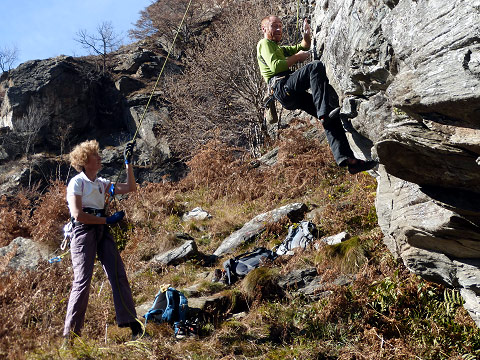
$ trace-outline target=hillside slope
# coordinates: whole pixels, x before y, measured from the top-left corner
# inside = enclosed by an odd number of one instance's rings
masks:
[[[283,131],[278,147],[278,162],[270,167],[253,167],[247,157],[243,159],[234,156],[237,151],[218,143],[211,143],[191,160],[189,176],[177,183],[144,184],[137,193],[118,202],[117,206],[127,211],[127,220],[119,227],[112,228],[127,268],[136,305],[149,304],[162,284],[169,284],[185,292],[192,306],[201,298],[208,298],[209,305],[195,315],[200,321],[198,336],[180,341],[174,340],[172,327],[148,323],[146,329],[152,338],[129,343],[129,330],[116,328],[109,284],[100,266],[95,269],[84,333],[69,349],[61,349],[61,332],[72,275],[68,255],[59,263],[41,265],[34,271],[5,273],[3,263],[0,299],[0,318],[1,328],[0,355],[4,358],[30,358],[185,359],[408,359],[418,357],[424,359],[474,357],[479,355],[480,333],[462,306],[458,294],[410,274],[384,247],[374,211],[375,180],[367,174],[349,175],[335,165],[326,146],[304,137],[311,124],[300,120],[293,129]],[[293,202],[304,202],[310,210],[306,215],[319,229],[319,239],[346,230],[353,237],[337,245],[324,245],[281,258],[252,272],[244,279],[230,286],[211,282],[212,273],[228,256],[211,264],[205,261],[226,236],[260,213]],[[65,214],[53,211],[64,197],[62,185],[57,183],[56,190],[34,199],[28,194],[19,197],[16,205],[17,227],[22,223],[31,234],[51,234],[65,219]],[[194,239],[199,250],[199,256],[173,266],[161,266],[151,261],[157,255],[185,241],[177,233],[188,234]],[[258,246],[272,247],[284,239],[291,221],[285,218],[272,225],[236,253]],[[309,269],[317,272],[318,287],[309,295],[302,295],[299,287],[281,288],[279,280],[290,274]],[[183,214],[200,205],[212,215],[211,219],[182,222]],[[31,207],[28,199],[35,201],[38,217],[20,211]],[[7,215],[6,206],[2,204],[3,215]]]

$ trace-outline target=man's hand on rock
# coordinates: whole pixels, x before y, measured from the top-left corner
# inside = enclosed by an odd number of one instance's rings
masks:
[[[298,61],[296,62],[303,62],[309,58],[310,54],[308,51],[302,51],[304,50],[300,51],[296,54],[298,58]]]

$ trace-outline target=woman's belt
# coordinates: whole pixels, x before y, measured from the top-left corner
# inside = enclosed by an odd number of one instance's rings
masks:
[[[105,211],[106,210],[102,209],[86,208],[82,208],[83,212],[90,214],[92,214],[96,216],[105,216]]]

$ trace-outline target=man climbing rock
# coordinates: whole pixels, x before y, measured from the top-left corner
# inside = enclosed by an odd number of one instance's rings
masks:
[[[329,103],[329,84],[324,65],[321,61],[314,61],[293,72],[290,68],[295,64],[303,62],[309,57],[309,50],[311,44],[310,27],[305,18],[303,26],[304,32],[301,43],[293,46],[279,46],[282,39],[282,21],[276,16],[271,15],[264,18],[261,23],[261,27],[264,37],[257,43],[257,59],[261,73],[276,98],[287,110],[300,109],[321,120],[325,131],[328,142],[338,166],[347,167],[349,172],[353,174],[374,168],[377,164],[374,160],[366,161],[355,158],[347,139],[340,119],[338,106],[334,109]],[[306,91],[311,88],[311,93]]]

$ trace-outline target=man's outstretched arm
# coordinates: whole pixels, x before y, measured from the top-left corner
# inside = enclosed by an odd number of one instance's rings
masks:
[[[306,50],[310,49],[311,43],[311,29],[309,24],[308,23],[307,19],[304,19],[303,26],[303,38],[301,44],[302,48]],[[288,57],[287,60],[287,66],[290,67],[295,64],[299,62],[303,62],[309,58],[309,53],[306,51],[301,50],[295,54]]]
[[[305,50],[310,49],[311,43],[311,29],[309,24],[306,18],[305,17],[303,24],[303,38],[301,44],[302,46]]]

